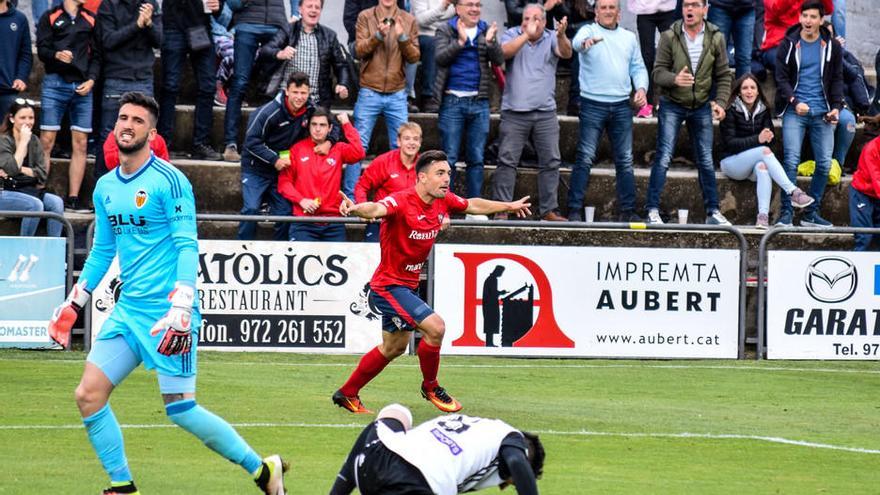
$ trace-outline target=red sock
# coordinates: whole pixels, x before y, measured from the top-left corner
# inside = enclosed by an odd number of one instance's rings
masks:
[[[427,390],[431,390],[438,385],[437,378],[440,361],[440,351],[441,347],[428,344],[424,338],[421,339],[417,349],[417,354],[419,358],[420,367],[423,375],[423,387]]]
[[[346,396],[351,397],[356,396],[363,387],[383,370],[390,361],[376,347],[363,356],[358,365],[347,381],[340,390]]]

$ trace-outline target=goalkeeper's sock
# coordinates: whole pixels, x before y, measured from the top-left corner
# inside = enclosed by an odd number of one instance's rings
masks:
[[[129,483],[132,479],[124,449],[124,443],[120,427],[111,408],[108,403],[94,414],[82,419],[90,441],[105,470],[113,483]]]
[[[228,460],[243,467],[248,473],[252,474],[258,471],[262,464],[262,460],[256,453],[226,421],[197,404],[193,398],[166,404],[166,413],[170,420],[198,438],[208,447]]]
[[[339,390],[347,397],[353,397],[358,395],[361,388],[362,388],[385,368],[390,362],[379,350],[377,346],[363,356],[358,365],[344,385]]]
[[[417,353],[421,370],[423,375],[423,387],[427,390],[433,390],[437,385],[437,378],[440,361],[440,351],[441,347],[428,344],[424,338],[422,338],[417,348]]]

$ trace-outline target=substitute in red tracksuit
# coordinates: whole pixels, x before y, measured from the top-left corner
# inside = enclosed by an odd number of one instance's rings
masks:
[[[876,137],[863,147],[859,160],[857,169],[854,174],[851,182],[849,200],[850,223],[851,227],[880,227],[880,137]],[[855,251],[868,251],[873,236],[869,234],[855,234]]]
[[[341,141],[332,146],[326,155],[317,154],[315,147],[327,141],[331,126],[330,122],[331,116],[325,109],[316,109],[309,118],[309,138],[299,141],[290,148],[290,165],[279,172],[278,189],[280,194],[293,203],[293,216],[339,217],[340,195],[342,172],[345,165],[359,162],[366,156],[358,132],[350,122],[347,114],[340,114],[339,119],[347,142]],[[342,242],[346,240],[345,227],[340,223],[294,223],[290,230],[290,241],[329,241]]]
[[[416,173],[414,165],[417,159],[422,140],[422,129],[416,122],[407,122],[398,127],[397,140],[398,148],[385,153],[375,158],[363,172],[355,187],[354,194],[356,203],[361,203],[372,200],[378,201],[393,193],[413,186],[416,182]],[[381,219],[368,224],[365,230],[365,242],[379,242]]]

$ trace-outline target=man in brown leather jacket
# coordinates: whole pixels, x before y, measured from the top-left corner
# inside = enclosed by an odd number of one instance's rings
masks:
[[[405,64],[418,62],[420,55],[418,40],[418,26],[414,17],[397,6],[396,0],[380,0],[377,6],[361,12],[357,18],[355,51],[360,63],[360,88],[354,111],[355,126],[359,134],[364,149],[368,150],[372,132],[378,115],[384,115],[389,139],[392,147],[396,147],[397,128],[408,119],[405,69]],[[362,167],[359,163],[346,167],[343,180],[343,191],[351,197]]]

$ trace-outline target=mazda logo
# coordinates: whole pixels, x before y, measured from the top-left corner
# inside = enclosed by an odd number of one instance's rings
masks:
[[[816,301],[827,303],[837,303],[845,301],[853,296],[858,285],[858,276],[856,266],[849,260],[841,257],[828,256],[815,259],[807,268],[805,284],[808,292]]]

